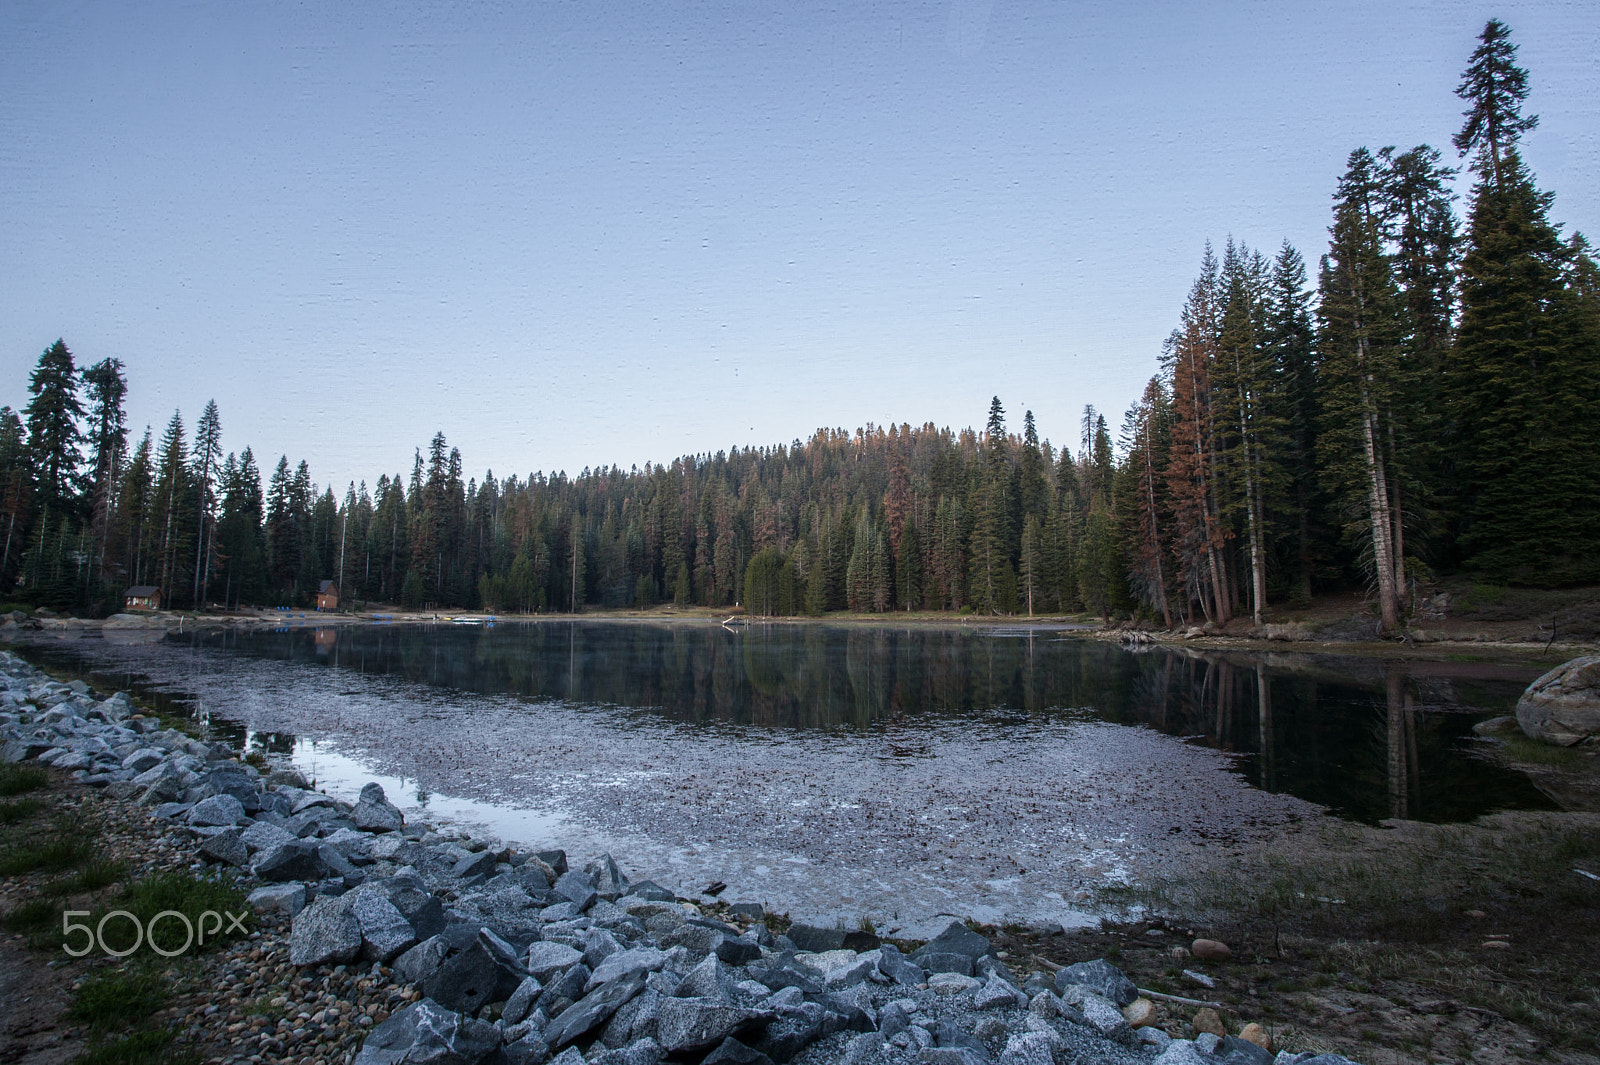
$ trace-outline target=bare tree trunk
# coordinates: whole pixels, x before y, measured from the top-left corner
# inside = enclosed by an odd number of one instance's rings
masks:
[[[1369,484],[1369,505],[1373,539],[1374,564],[1379,588],[1380,606],[1384,631],[1394,631],[1399,625],[1397,596],[1395,588],[1391,537],[1393,528],[1389,508],[1389,498],[1381,456],[1378,452],[1374,416],[1369,409],[1363,413],[1364,445]],[[1363,385],[1363,406],[1366,407],[1366,389]]]

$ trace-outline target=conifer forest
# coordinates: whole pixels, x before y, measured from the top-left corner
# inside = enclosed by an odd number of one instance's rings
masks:
[[[162,431],[133,439],[123,410],[131,368],[112,355],[82,361],[59,339],[44,350],[17,406],[0,408],[0,594],[10,601],[105,614],[120,611],[126,587],[157,585],[171,606],[305,605],[331,579],[345,604],[560,613],[588,607],[741,606],[754,615],[939,611],[979,614],[1137,616],[1164,626],[1230,621],[1334,591],[1364,590],[1376,604],[1385,630],[1402,629],[1415,588],[1443,575],[1545,587],[1600,583],[1600,271],[1583,235],[1563,231],[1518,146],[1538,118],[1523,111],[1529,83],[1506,25],[1488,22],[1456,90],[1466,110],[1449,147],[1357,146],[1332,190],[1326,249],[1252,248],[1230,237],[1199,252],[1196,276],[1142,393],[1120,417],[1089,408],[1053,442],[995,396],[979,430],[907,424],[819,430],[806,441],[579,472],[471,477],[442,432],[369,483],[319,487],[307,460],[223,449],[223,413],[209,402],[190,426],[175,412]],[[1457,167],[1467,167],[1471,191],[1457,199]]]

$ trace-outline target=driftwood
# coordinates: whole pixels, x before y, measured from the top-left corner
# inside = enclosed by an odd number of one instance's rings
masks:
[[[1145,997],[1180,1004],[1201,1007],[1209,1007],[1215,1009],[1226,1009],[1221,1003],[1162,993],[1142,988],[1136,988],[1139,994]]]

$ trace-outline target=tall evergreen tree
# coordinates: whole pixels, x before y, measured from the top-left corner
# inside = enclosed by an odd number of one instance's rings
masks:
[[[42,353],[29,381],[30,401],[23,410],[28,432],[28,450],[39,507],[61,516],[76,513],[81,498],[80,469],[82,458],[79,448],[82,438],[80,423],[84,413],[78,394],[78,379],[72,355],[62,340],[58,340]]]
[[[1515,64],[1516,50],[1503,23],[1489,21],[1457,93],[1471,104],[1454,142],[1476,175],[1461,267],[1461,322],[1447,372],[1459,482],[1456,489],[1462,555],[1467,566],[1493,575],[1549,583],[1600,577],[1600,450],[1592,427],[1600,420],[1600,353],[1582,339],[1580,302],[1565,284],[1569,253],[1547,216],[1553,197],[1538,190],[1518,150],[1519,135],[1537,126],[1537,117],[1520,113],[1528,91],[1526,72]]]
[[[217,463],[221,452],[221,429],[219,412],[214,399],[208,401],[197,424],[192,455],[193,467],[191,477],[195,486],[197,518],[195,569],[192,597],[197,609],[203,606],[211,569],[214,531],[212,518],[215,502],[213,489],[218,473]]]
[[[1282,415],[1286,423],[1287,451],[1284,460],[1286,514],[1291,532],[1285,569],[1289,572],[1289,598],[1299,606],[1310,603],[1314,577],[1322,551],[1321,510],[1316,457],[1316,436],[1320,415],[1318,404],[1318,365],[1311,308],[1312,295],[1307,286],[1304,262],[1297,250],[1286,240],[1274,261],[1266,294],[1262,344],[1265,354],[1272,361],[1281,387]]]
[[[115,517],[116,492],[126,458],[127,436],[126,418],[123,406],[127,385],[121,361],[108,357],[85,370],[82,375],[89,402],[87,441],[91,450],[90,497],[90,522],[96,562],[94,571],[104,578],[108,544]]]
[[[1404,311],[1385,251],[1377,163],[1365,148],[1353,151],[1336,195],[1330,249],[1322,262],[1319,309],[1325,424],[1319,441],[1320,457],[1332,491],[1341,502],[1346,532],[1364,558],[1377,588],[1383,625],[1388,632],[1400,627],[1404,576],[1404,506],[1401,498],[1400,451],[1393,442],[1407,438],[1403,404],[1411,392],[1405,353]]]

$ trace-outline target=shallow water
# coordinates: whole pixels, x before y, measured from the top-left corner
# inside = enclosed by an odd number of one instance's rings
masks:
[[[1495,809],[1549,807],[1525,778],[1471,757],[1470,724],[1508,709],[1536,671],[1433,663],[1421,665],[1304,655],[1203,655],[1164,647],[1136,653],[1057,629],[877,628],[755,624],[734,629],[698,623],[544,622],[495,626],[353,626],[192,634],[142,646],[90,639],[35,645],[27,653],[98,674],[105,685],[137,688],[205,718],[231,741],[285,753],[337,794],[377,778],[402,807],[527,843],[616,853],[629,871],[691,893],[721,879],[728,898],[759,900],[801,916],[870,915],[880,927],[914,930],[940,913],[1072,924],[1096,889],[1329,810],[1346,818],[1461,820]]]

